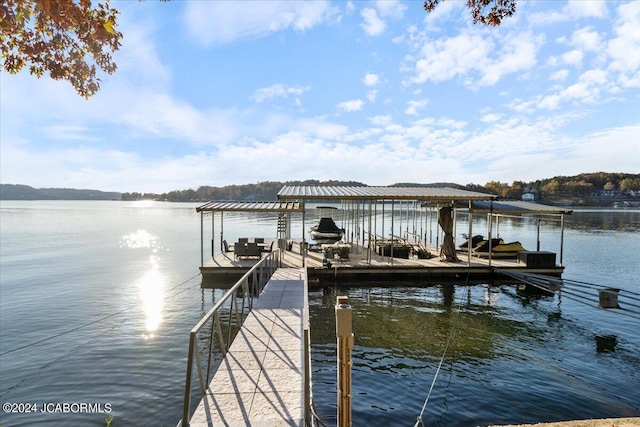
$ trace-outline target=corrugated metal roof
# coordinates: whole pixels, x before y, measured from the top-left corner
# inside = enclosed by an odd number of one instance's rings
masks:
[[[516,214],[568,214],[574,212],[570,209],[554,206],[545,205],[533,202],[513,200],[503,200],[499,201],[493,201],[493,213]],[[487,213],[491,212],[491,203],[486,201],[473,201],[472,206],[472,213]]]
[[[197,212],[230,211],[243,211],[247,212],[254,211],[262,211],[260,212],[269,211],[281,212],[304,211],[300,203],[296,201],[277,201],[255,202],[220,201],[212,201],[196,208]]]
[[[426,200],[439,201],[472,200],[491,200],[497,197],[493,195],[445,187],[385,187],[363,186],[294,186],[286,185],[278,193],[278,199],[296,199],[349,200]]]

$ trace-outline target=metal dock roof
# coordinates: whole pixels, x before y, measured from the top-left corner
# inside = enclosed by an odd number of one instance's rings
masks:
[[[492,212],[496,214],[544,214],[551,215],[555,214],[559,215],[564,214],[572,214],[572,210],[567,208],[545,205],[533,202],[514,200],[501,200],[499,201],[493,201],[492,203],[485,201],[473,201],[471,212],[476,213],[488,213]]]
[[[419,200],[444,201],[467,200],[493,200],[498,196],[446,187],[387,187],[365,186],[293,186],[287,185],[282,188],[277,195],[279,199],[296,199],[345,200]]]
[[[235,211],[254,212],[258,211],[263,212],[267,211],[276,212],[296,212],[304,210],[300,203],[296,201],[280,201],[258,202],[247,202],[225,201],[211,201],[196,208],[197,212]]]

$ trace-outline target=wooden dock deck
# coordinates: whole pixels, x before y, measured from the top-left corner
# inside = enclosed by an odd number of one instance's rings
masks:
[[[436,247],[427,245],[427,249],[436,257],[428,259],[408,259],[384,256],[372,252],[369,260],[367,249],[358,244],[353,244],[348,260],[337,261],[331,260],[331,268],[323,267],[323,254],[319,252],[306,251],[307,270],[310,280],[319,279],[324,281],[340,279],[347,280],[351,279],[362,280],[373,278],[418,278],[461,281],[469,275],[472,281],[486,281],[495,278],[495,269],[502,269],[514,272],[524,272],[557,276],[561,276],[564,270],[563,266],[540,268],[530,268],[514,259],[489,259],[472,256],[469,266],[467,253],[458,252],[459,262],[441,262]],[[209,260],[201,269],[203,277],[202,288],[225,287],[231,284],[252,267],[259,260],[253,259],[235,259],[233,252],[216,254],[215,258]],[[300,241],[294,239],[292,251],[283,251],[282,266],[301,268],[304,264],[300,248]]]
[[[268,282],[260,297],[254,301],[253,307],[208,387],[205,395],[198,405],[190,421],[190,427],[219,426],[305,426],[305,361],[304,336],[305,314],[308,303],[306,293],[306,270],[301,268],[278,268]]]

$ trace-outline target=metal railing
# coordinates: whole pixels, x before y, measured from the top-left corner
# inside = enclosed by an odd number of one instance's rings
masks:
[[[214,350],[214,343],[218,344],[221,355],[225,356],[234,337],[233,331],[238,332],[245,318],[245,306],[248,306],[247,315],[253,305],[253,298],[259,296],[267,282],[273,273],[280,265],[280,251],[276,249],[263,258],[238,280],[194,327],[190,332],[187,371],[185,385],[183,413],[182,419],[178,426],[188,427],[191,419],[192,383],[194,360],[198,376],[201,396],[204,396],[212,375],[211,368],[211,360]],[[208,334],[208,342],[206,372],[202,364],[198,340],[198,335],[210,322],[210,330]],[[223,331],[223,324],[226,320],[226,335]],[[241,308],[238,302],[241,297]]]

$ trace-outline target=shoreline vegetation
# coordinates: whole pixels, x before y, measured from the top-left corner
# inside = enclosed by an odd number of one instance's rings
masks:
[[[529,182],[515,181],[511,184],[491,181],[484,185],[472,184],[463,185],[443,182],[427,184],[415,183],[396,183],[391,186],[451,187],[471,191],[497,195],[502,199],[522,199],[522,195],[526,193],[533,194],[536,202],[553,205],[584,207],[640,207],[640,174],[595,172],[579,174],[574,176],[561,176]],[[360,182],[331,180],[327,181],[311,180],[302,181],[267,181],[254,184],[220,186],[202,186],[197,189],[176,190],[161,194],[132,192],[108,192],[96,190],[61,188],[34,188],[26,185],[12,184],[0,184],[0,200],[120,200],[124,201],[153,200],[175,202],[205,202],[211,200],[229,200],[262,201],[276,200],[278,191],[285,185],[368,186]]]

